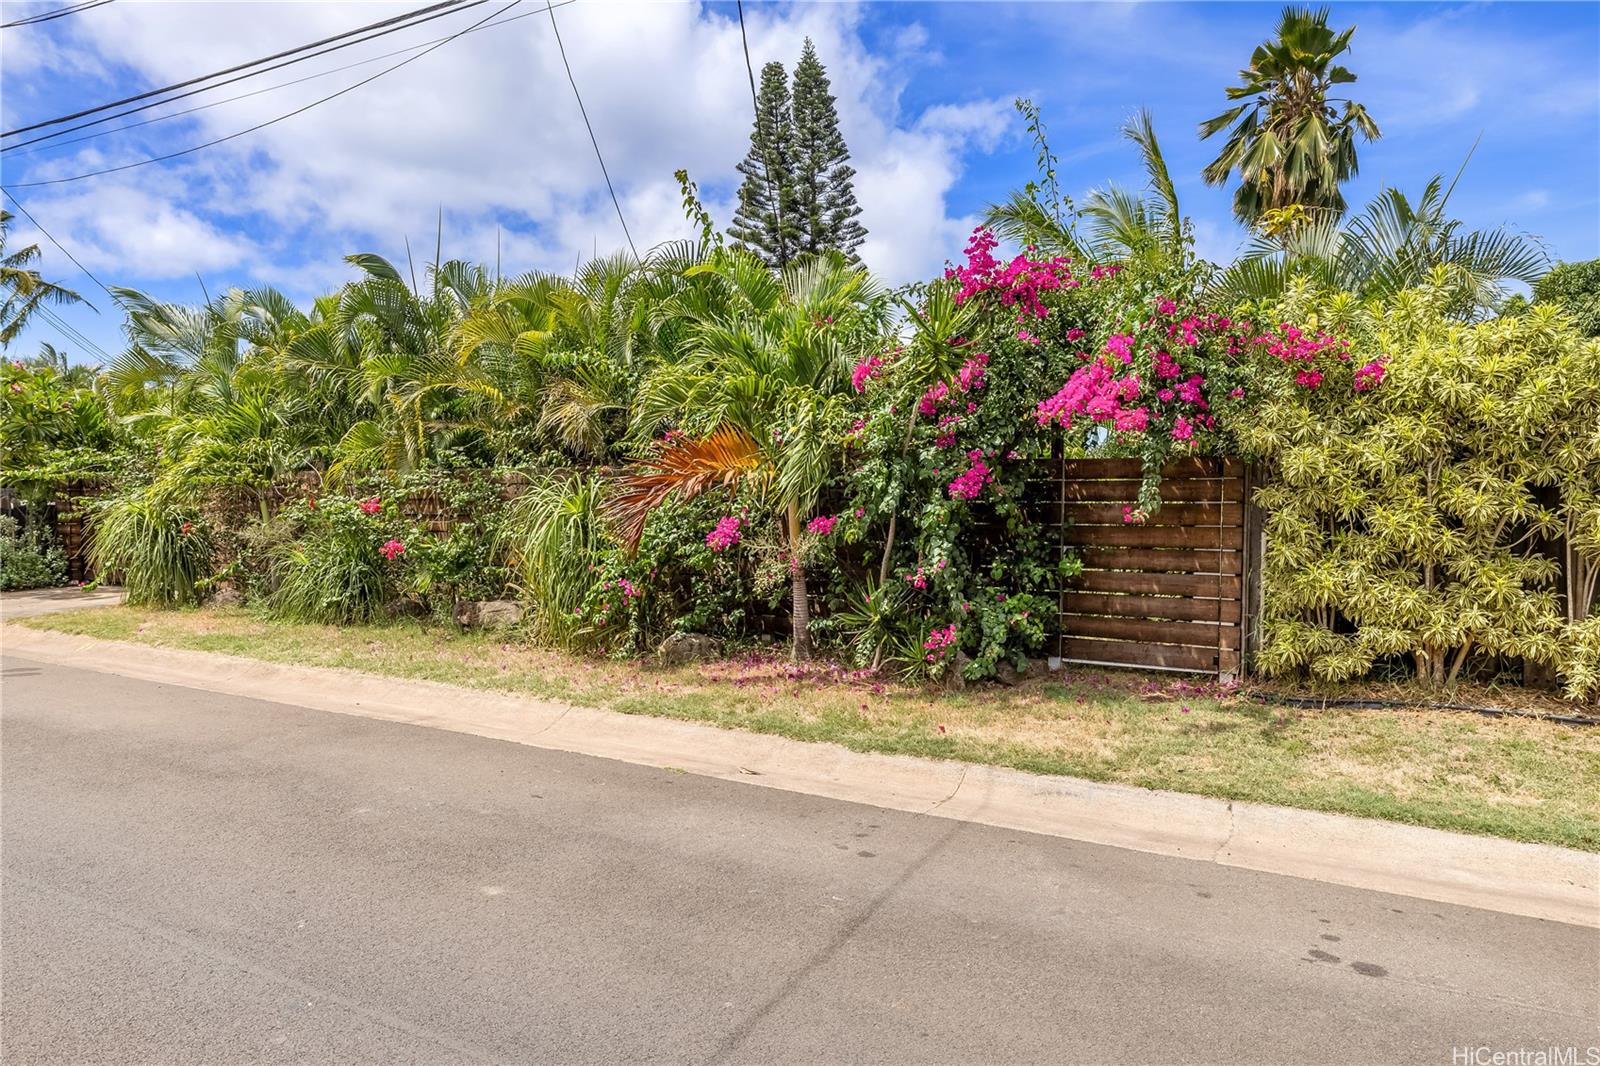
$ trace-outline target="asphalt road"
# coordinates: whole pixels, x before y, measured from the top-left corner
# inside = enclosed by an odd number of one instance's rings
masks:
[[[1564,925],[884,810],[442,732],[5,658],[0,686],[0,1054],[6,1063],[457,1062],[1452,1063],[1452,1048],[1538,1049],[1600,1045],[1600,933]]]

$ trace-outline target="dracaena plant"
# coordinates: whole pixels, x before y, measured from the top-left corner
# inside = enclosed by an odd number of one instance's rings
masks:
[[[1430,286],[1378,303],[1295,285],[1273,315],[1349,341],[1263,367],[1262,400],[1238,431],[1248,451],[1262,460],[1271,478],[1255,499],[1266,511],[1264,643],[1256,665],[1269,675],[1302,671],[1331,682],[1361,677],[1383,661],[1403,662],[1425,683],[1445,686],[1501,657],[1563,665],[1575,697],[1596,690],[1592,608],[1600,525],[1594,485],[1600,458],[1600,344],[1580,338],[1560,316],[1547,310],[1470,325],[1450,320],[1450,279],[1441,272]],[[1570,554],[1567,589],[1558,588],[1558,544]]]

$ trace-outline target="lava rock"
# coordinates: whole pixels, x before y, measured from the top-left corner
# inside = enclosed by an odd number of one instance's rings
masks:
[[[454,621],[466,628],[502,628],[514,626],[521,622],[524,613],[522,605],[512,600],[493,600],[489,601],[463,601],[456,604],[453,613]]]
[[[680,665],[713,659],[719,654],[719,644],[715,639],[703,634],[693,633],[675,633],[664,639],[657,649],[657,657],[664,665]]]

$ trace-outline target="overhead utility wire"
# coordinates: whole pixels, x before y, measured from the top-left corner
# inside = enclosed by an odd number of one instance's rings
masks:
[[[6,29],[36,24],[50,21],[97,7],[113,2],[113,0],[87,0],[84,2],[36,14],[36,15],[0,24],[0,29]]]
[[[111,362],[112,356],[104,348],[70,325],[56,311],[39,304],[34,309],[66,339],[69,345],[84,349],[89,354],[97,357],[103,362]]]
[[[460,7],[434,13],[404,24],[383,29],[361,38],[341,43],[255,70],[251,70],[212,85],[204,85],[160,99],[147,102],[116,113],[99,117],[0,148],[0,153],[50,140],[65,134],[111,121],[216,89],[310,59],[346,48],[358,45],[481,5],[489,0],[469,0]]]
[[[20,156],[29,156],[50,148],[78,143],[195,113],[229,103],[261,95],[414,51],[446,39],[446,35],[270,86],[173,112],[64,140],[53,140],[44,146],[16,152]],[[488,23],[466,32],[473,33],[544,14],[535,10]],[[7,148],[0,148],[0,153],[12,151],[32,142],[22,142]],[[578,0],[559,0],[553,5],[558,8],[578,2]]]
[[[393,24],[411,21],[419,16],[443,9],[462,6],[468,0],[443,0],[437,4],[359,27],[325,38],[227,68],[115,101],[11,130],[0,132],[0,136],[9,136],[67,122],[93,114],[146,99],[263,64]],[[482,3],[486,0],[471,0],[471,4]]]
[[[432,52],[518,5],[523,0],[512,1],[471,26],[447,37],[423,51],[340,90],[320,98],[292,111],[231,134],[181,150],[117,166],[66,177],[32,182],[12,183],[11,188],[32,188],[68,183],[119,172],[188,155],[246,135],[296,116],[357,89]]]
[[[782,253],[784,230],[781,209],[781,195],[773,179],[769,145],[763,153],[763,168],[772,201],[775,222],[777,230],[777,246],[781,257]],[[761,113],[746,32],[742,0],[738,0],[737,7],[742,43],[758,136],[761,117]]]
[[[639,259],[638,253],[630,233],[611,180],[592,125],[589,120],[569,63],[565,51],[556,22],[553,5],[546,0],[551,23],[563,63],[588,132],[612,201],[626,238],[635,259]]]
[[[115,297],[109,288],[105,285],[76,258],[67,248],[50,233],[16,196],[7,189],[0,188],[4,194],[40,232],[44,234],[54,245],[103,291],[109,296]]]

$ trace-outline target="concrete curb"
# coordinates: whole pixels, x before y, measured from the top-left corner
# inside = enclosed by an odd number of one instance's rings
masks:
[[[336,669],[288,666],[218,654],[144,646],[6,626],[0,629],[0,651],[40,661],[308,708],[436,728],[893,809],[1600,928],[1600,855],[1555,847],[1464,835],[1378,821],[903,756],[851,752],[845,748],[481,691]]]

